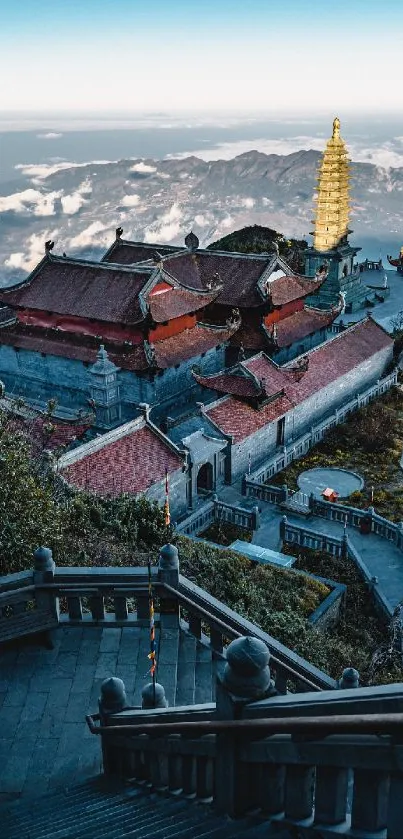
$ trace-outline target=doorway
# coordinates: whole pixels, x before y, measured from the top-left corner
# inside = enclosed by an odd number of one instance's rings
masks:
[[[213,490],[213,467],[211,463],[207,462],[200,467],[197,477],[197,492],[202,494]]]

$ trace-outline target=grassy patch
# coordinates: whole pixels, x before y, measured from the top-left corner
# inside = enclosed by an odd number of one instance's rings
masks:
[[[400,521],[403,517],[403,472],[399,466],[403,448],[403,393],[394,387],[382,399],[372,403],[353,414],[347,422],[331,430],[323,441],[312,449],[306,456],[296,461],[267,482],[278,486],[287,483],[290,489],[297,489],[297,478],[303,471],[317,467],[335,467],[349,469],[358,473],[363,477],[365,484],[362,492],[354,492],[348,499],[341,499],[340,503],[350,504],[359,508],[366,508],[371,504],[373,486],[373,505],[377,513],[393,521]]]
[[[344,608],[339,624],[332,632],[331,636],[323,636],[328,658],[332,660],[331,670],[335,673],[339,672],[346,666],[343,662],[347,660],[360,672],[362,683],[377,683],[399,682],[403,680],[403,667],[398,655],[394,654],[383,667],[372,672],[371,661],[374,652],[385,645],[388,638],[388,625],[377,612],[367,586],[352,560],[338,558],[307,548],[302,548],[291,545],[283,545],[283,553],[294,555],[299,552],[295,568],[332,579],[347,586]]]
[[[214,522],[204,531],[198,534],[199,538],[205,539],[227,547],[235,541],[240,540],[246,542],[251,542],[252,538],[252,532],[230,523],[224,522]]]

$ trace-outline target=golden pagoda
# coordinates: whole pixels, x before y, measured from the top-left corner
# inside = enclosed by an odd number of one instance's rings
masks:
[[[333,122],[333,130],[332,137],[328,140],[319,169],[316,203],[316,211],[314,223],[314,250],[323,253],[338,247],[346,238],[349,232],[348,228],[350,203],[349,198],[349,162],[345,143],[340,134],[340,121],[337,116]]]

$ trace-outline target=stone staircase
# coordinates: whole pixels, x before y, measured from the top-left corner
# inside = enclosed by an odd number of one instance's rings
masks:
[[[147,787],[98,776],[82,784],[60,789],[40,798],[30,798],[0,806],[1,832],[2,839],[126,839],[211,839],[263,839],[272,836],[290,837],[289,831],[280,831],[266,821],[251,817],[235,821],[225,816],[217,816],[209,805],[197,803],[184,797],[152,792]]]
[[[101,742],[89,733],[85,720],[86,714],[97,712],[102,681],[111,676],[122,678],[126,686],[127,704],[141,707],[141,692],[149,680],[149,630],[147,626],[134,628],[61,626],[53,632],[54,650],[47,649],[35,638],[10,642],[0,649],[0,698],[2,729],[0,740],[0,801],[42,792],[92,777],[101,770]],[[160,630],[157,626],[156,633],[158,669],[156,678],[164,687],[169,706],[190,705],[214,701],[216,676],[224,661],[210,649],[182,628]]]

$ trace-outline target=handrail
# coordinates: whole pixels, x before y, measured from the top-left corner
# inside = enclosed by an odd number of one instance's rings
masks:
[[[212,621],[222,629],[223,633],[236,638],[244,637],[239,631],[233,628],[220,619],[214,616],[201,606],[195,603],[176,589],[165,583],[163,588],[173,594],[190,609],[195,609],[204,616],[207,620]],[[282,668],[286,668],[291,676],[303,682],[315,691],[319,691],[321,689],[306,676],[297,672],[292,666],[283,662],[270,652],[270,659],[274,664]]]
[[[306,734],[327,736],[338,733],[373,733],[377,734],[398,733],[402,736],[403,724],[403,713],[389,713],[391,714],[340,715],[317,717],[301,717],[229,720],[213,720],[194,722],[181,722],[142,724],[133,724],[118,726],[96,726],[91,715],[86,715],[86,722],[92,734],[149,734],[153,736],[160,734],[189,734],[193,732],[207,734],[226,732],[243,733],[261,733],[265,736],[272,734]]]

